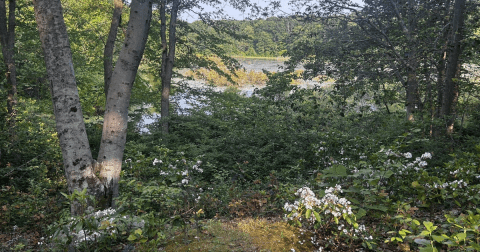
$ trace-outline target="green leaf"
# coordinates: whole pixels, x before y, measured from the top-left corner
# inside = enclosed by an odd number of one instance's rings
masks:
[[[147,238],[141,238],[143,239],[139,240],[140,243],[144,243],[149,239]]]
[[[460,241],[465,240],[466,237],[466,233],[458,233],[454,236]]]
[[[438,226],[434,226],[432,222],[430,222],[424,221],[423,223],[426,228],[430,233],[436,229],[437,227]]]
[[[305,215],[307,219],[309,219],[311,215],[312,211],[312,209],[308,209],[306,212],[306,215]]]
[[[385,173],[384,177],[387,178],[388,178],[395,174],[393,171],[389,170]]]
[[[430,246],[428,247],[424,247],[420,248],[419,252],[438,252],[438,250],[434,247]]]
[[[470,242],[470,246],[474,249],[478,251],[480,251],[480,245],[474,242]]]
[[[136,240],[136,236],[134,234],[130,234],[128,238],[127,239],[128,241],[132,241]]]
[[[414,181],[410,184],[412,184],[412,187],[417,188],[417,187],[421,187],[421,186],[418,181]]]
[[[428,236],[432,233],[426,230],[423,230],[420,235],[421,236]]]
[[[77,233],[81,231],[83,227],[83,225],[82,221],[79,221],[76,226],[75,229],[76,227],[76,231]]]
[[[436,235],[432,235],[432,237],[435,241],[440,243],[444,241],[445,239],[445,237]]]
[[[346,167],[342,165],[336,164],[324,170],[323,169],[324,177],[334,177],[343,176],[347,176]]]
[[[408,232],[409,234],[412,233],[408,230],[403,229],[399,231],[399,235],[400,234],[402,238],[405,238]]]
[[[136,234],[141,236],[143,232],[141,229],[137,229],[133,232]]]
[[[357,220],[363,217],[367,214],[367,211],[365,209],[361,208],[360,208],[355,215],[357,219]]]
[[[429,240],[417,238],[417,239],[414,240],[415,243],[422,245],[431,245],[431,242]]]
[[[313,211],[313,213],[315,217],[318,222],[321,222],[321,218],[319,214],[315,211]]]

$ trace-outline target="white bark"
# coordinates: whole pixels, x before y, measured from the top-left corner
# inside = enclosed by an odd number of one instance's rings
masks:
[[[63,157],[63,161],[69,194],[76,190],[81,191],[86,187],[88,190],[88,194],[97,196],[101,195],[103,188],[99,179],[95,175],[93,169],[93,161],[87,136],[75,78],[71,51],[66,28],[63,17],[63,13],[60,0],[34,0],[35,10],[35,14],[43,49],[47,72],[51,88],[57,132]],[[75,215],[82,213],[83,209],[77,204],[72,204],[71,213]]]
[[[107,205],[114,205],[112,199],[118,196],[118,184],[126,141],[128,117],[128,110],[131,93],[132,88],[140,62],[142,58],[149,30],[152,13],[152,2],[149,0],[136,0],[131,3],[130,19],[127,30],[125,41],[114,69],[108,91],[102,136],[98,160],[100,167],[100,177],[106,187]]]

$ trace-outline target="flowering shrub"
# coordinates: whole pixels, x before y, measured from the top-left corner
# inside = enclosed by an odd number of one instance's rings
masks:
[[[118,214],[116,210],[111,208],[94,212],[92,207],[89,207],[86,215],[74,217],[62,220],[51,227],[55,230],[53,234],[50,238],[53,244],[46,244],[49,246],[66,246],[70,244],[76,247],[88,247],[90,243],[97,243],[106,239],[115,240],[124,233],[124,235],[135,229],[143,229],[146,221],[137,216],[123,216]]]
[[[340,184],[325,190],[325,196],[320,199],[316,198],[315,194],[310,188],[306,187],[301,188],[294,194],[301,198],[292,204],[285,202],[284,210],[287,212],[286,217],[290,224],[299,227],[302,234],[306,232],[311,234],[310,241],[314,246],[321,249],[335,243],[335,241],[339,236],[344,235],[357,239],[361,238],[365,240],[365,244],[370,247],[369,241],[372,237],[366,237],[366,230],[364,225],[359,225],[356,221],[356,217],[351,208],[351,202],[344,198],[339,198],[338,194],[343,193]],[[304,240],[299,243],[307,242]],[[332,239],[328,239],[330,236]]]

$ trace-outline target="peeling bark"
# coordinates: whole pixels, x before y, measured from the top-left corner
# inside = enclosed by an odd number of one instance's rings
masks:
[[[102,182],[106,188],[105,194],[107,198],[106,207],[115,205],[113,199],[118,196],[118,184],[126,141],[128,117],[128,108],[132,89],[139,65],[142,58],[148,35],[152,13],[152,1],[146,0],[138,0],[131,3],[130,18],[123,47],[121,51],[117,62],[114,69],[108,91],[102,136],[98,159],[100,175]]]
[[[61,147],[65,172],[69,193],[73,193],[75,190],[80,191],[86,188],[89,195],[94,195],[98,198],[102,197],[104,187],[94,173],[94,161],[92,157],[83,119],[83,115],[74,74],[71,51],[67,32],[63,17],[63,13],[60,0],[34,0],[35,14],[43,49],[48,78],[51,88],[57,132]],[[72,216],[80,214],[84,211],[80,205],[74,203],[71,207]]]
[[[108,90],[112,75],[113,71],[113,56],[114,46],[119,26],[121,22],[121,17],[123,6],[122,0],[114,0],[114,8],[111,25],[105,46],[104,51],[104,86],[105,96],[108,97]]]

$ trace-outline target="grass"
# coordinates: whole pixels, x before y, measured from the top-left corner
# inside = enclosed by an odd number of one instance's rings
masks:
[[[245,218],[241,219],[235,219],[230,221],[210,220],[204,222],[203,227],[199,234],[196,229],[189,230],[187,238],[179,231],[174,239],[170,240],[165,248],[165,251],[176,251],[180,252],[189,251],[243,251],[247,252],[252,251],[267,251],[276,252],[291,251],[292,248],[296,251],[313,251],[314,249],[310,242],[305,242],[302,246],[299,241],[306,239],[306,235],[299,235],[299,231],[295,228],[289,225],[280,219],[262,219]]]

